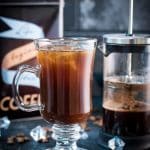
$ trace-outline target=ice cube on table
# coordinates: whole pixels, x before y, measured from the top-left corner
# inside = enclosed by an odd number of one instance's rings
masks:
[[[125,142],[120,138],[117,136],[115,136],[115,137],[109,140],[108,143],[108,147],[112,150],[123,150],[124,146],[125,146]]]
[[[81,135],[80,139],[84,140],[88,139],[88,136],[87,131],[86,133],[85,131],[81,133]]]
[[[0,128],[8,129],[8,128],[10,124],[10,119],[9,121],[8,117],[2,117],[4,118],[0,118]]]
[[[45,140],[47,137],[47,132],[48,131],[44,130],[44,128],[40,126],[36,126],[38,127],[33,128],[30,132],[31,137],[36,141]]]

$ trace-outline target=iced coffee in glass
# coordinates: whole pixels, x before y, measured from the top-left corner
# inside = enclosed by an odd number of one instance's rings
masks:
[[[93,69],[93,61],[95,52],[96,44],[96,39],[88,38],[67,38],[65,39],[39,39],[35,40],[35,44],[37,51],[37,56],[38,64],[36,67],[26,66],[22,66],[18,71],[14,79],[13,91],[16,98],[17,103],[21,109],[27,111],[40,110],[42,118],[49,122],[53,123],[53,133],[52,137],[56,140],[56,145],[54,149],[67,149],[67,148],[75,150],[78,149],[82,149],[77,147],[76,142],[80,137],[80,128],[79,123],[86,121],[91,109],[91,81]],[[23,72],[31,72],[35,74],[39,77],[40,81],[40,105],[25,106],[19,97],[18,90],[18,81],[21,76]]]

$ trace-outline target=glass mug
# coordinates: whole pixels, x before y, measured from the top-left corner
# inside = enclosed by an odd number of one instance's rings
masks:
[[[35,46],[37,50],[37,55],[38,65],[34,66],[24,65],[19,68],[14,78],[13,83],[13,90],[15,101],[20,109],[27,111],[31,111],[40,110],[41,115],[43,119],[54,124],[52,128],[53,132],[52,136],[56,141],[56,145],[53,149],[59,150],[62,149],[72,150],[83,149],[77,147],[76,142],[80,137],[80,128],[79,123],[86,121],[91,109],[91,79],[93,70],[93,63],[97,40],[90,38],[61,38],[59,39],[39,39],[35,40]],[[35,74],[39,78],[40,82],[40,104],[32,105],[25,105],[20,98],[19,93],[19,81],[23,73],[29,73],[27,72]]]

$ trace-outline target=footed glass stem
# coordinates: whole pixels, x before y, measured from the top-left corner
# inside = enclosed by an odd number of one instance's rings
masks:
[[[80,140],[80,133],[81,127],[77,124],[66,125],[62,124],[54,124],[52,128],[53,131],[52,136],[53,139],[56,140],[56,146],[54,148],[48,149],[51,150],[85,150],[85,149],[77,147],[77,144],[76,143],[79,138]]]

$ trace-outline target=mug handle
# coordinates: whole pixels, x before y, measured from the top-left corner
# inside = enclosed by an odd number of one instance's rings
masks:
[[[20,67],[19,68],[16,73],[13,80],[12,89],[15,102],[20,109],[24,111],[31,112],[31,111],[35,111],[43,109],[42,105],[38,104],[30,105],[29,103],[28,105],[24,104],[24,103],[21,97],[20,98],[19,89],[19,81],[23,73],[30,73],[35,74],[38,79],[39,77],[40,69],[40,65],[36,65],[35,67],[28,65],[23,65]]]

